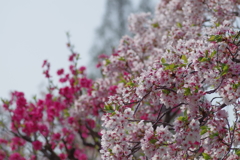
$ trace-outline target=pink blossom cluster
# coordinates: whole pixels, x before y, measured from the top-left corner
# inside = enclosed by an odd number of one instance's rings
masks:
[[[35,97],[33,102],[28,102],[23,95],[25,93],[14,91],[10,100],[6,100],[2,99],[4,109],[3,114],[9,114],[9,117],[5,116],[1,121],[0,148],[0,159],[3,160],[7,159],[14,160],[24,160],[29,159],[33,160],[40,159],[48,159],[65,160],[69,159],[76,160],[84,160],[88,158],[87,150],[95,150],[97,147],[100,148],[100,135],[96,126],[96,118],[99,114],[100,104],[101,102],[94,104],[89,112],[85,112],[85,115],[81,117],[77,117],[73,111],[77,106],[74,105],[79,98],[79,97],[88,95],[90,97],[92,93],[92,89],[93,81],[86,77],[86,67],[77,67],[78,54],[73,51],[73,47],[69,42],[68,46],[72,54],[69,56],[70,66],[70,73],[65,73],[64,69],[60,69],[56,72],[59,77],[59,82],[62,83],[61,87],[57,87],[53,82],[50,73],[50,63],[46,61],[43,62],[44,74],[49,82],[48,91],[43,98],[38,99]]]
[[[105,108],[108,112],[103,116],[102,145],[101,153],[103,159],[132,159],[136,158],[145,159],[193,159],[197,158],[204,159],[236,159],[240,158],[238,134],[240,99],[240,70],[239,39],[240,33],[234,24],[239,13],[239,1],[213,0],[162,0],[156,8],[155,15],[144,13],[129,16],[129,28],[135,35],[131,37],[123,37],[117,51],[103,62],[103,72],[105,76],[119,78],[117,95],[110,96],[108,102],[105,103]],[[230,105],[234,115],[234,122],[230,122],[228,112],[224,109]],[[131,109],[132,114],[125,114]]]

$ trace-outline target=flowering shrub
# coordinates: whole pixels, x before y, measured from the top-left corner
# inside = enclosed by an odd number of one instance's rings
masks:
[[[102,70],[103,77],[96,80],[88,79],[85,73],[86,68],[77,66],[78,55],[74,52],[70,41],[67,45],[72,53],[68,59],[71,63],[69,75],[62,68],[57,72],[64,87],[58,88],[53,84],[49,73],[50,65],[47,61],[44,62],[45,74],[49,81],[49,92],[44,99],[35,99],[35,103],[27,102],[22,92],[13,92],[11,100],[3,100],[5,112],[9,112],[11,124],[1,123],[3,130],[0,138],[0,159],[24,159],[31,157],[31,159],[44,158],[61,160],[68,159],[96,159],[99,151],[102,160],[111,160],[140,159],[144,160],[151,159],[155,160],[159,159],[240,159],[240,125],[239,121],[240,101],[240,57],[239,53],[240,41],[238,28],[234,24],[239,13],[238,6],[240,2],[236,0],[161,0],[153,16],[148,13],[143,13],[129,16],[129,28],[135,35],[131,37],[127,36],[123,37],[117,50],[110,56],[104,55],[99,56],[100,61],[97,66]],[[233,123],[229,119],[229,114],[225,109],[228,105],[233,111]],[[54,94],[57,90],[59,94]]]
[[[43,99],[34,99],[34,102],[27,102],[22,92],[13,92],[10,100],[6,100],[2,99],[4,111],[2,117],[8,111],[9,117],[6,116],[1,119],[0,128],[1,126],[0,147],[0,159],[24,160],[29,159],[33,160],[38,159],[64,160],[68,159],[75,160],[85,160],[89,158],[95,159],[100,148],[100,141],[99,124],[98,120],[100,119],[99,115],[101,107],[102,101],[93,101],[92,90],[93,80],[86,78],[86,67],[77,67],[77,62],[79,55],[74,52],[72,45],[69,40],[68,46],[71,52],[69,59],[70,63],[70,73],[65,73],[63,69],[59,69],[57,72],[62,87],[59,88],[53,84],[49,70],[50,70],[50,63],[46,61],[43,62],[44,74],[49,82],[48,92]],[[90,97],[85,100],[89,108],[84,111],[83,107],[82,116],[76,115],[76,113],[80,112],[78,104],[74,105],[81,96]],[[90,154],[86,153],[91,150],[95,151]],[[87,100],[92,99],[92,102]]]

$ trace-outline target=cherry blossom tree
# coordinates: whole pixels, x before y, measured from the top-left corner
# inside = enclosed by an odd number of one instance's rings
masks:
[[[135,35],[132,37],[126,36],[122,38],[118,47],[112,55],[100,55],[98,65],[104,77],[94,80],[87,78],[85,68],[77,65],[78,56],[69,40],[68,46],[71,53],[69,59],[70,63],[70,74],[61,69],[56,72],[60,77],[61,87],[57,87],[52,81],[49,73],[50,63],[45,61],[43,66],[45,75],[49,81],[48,94],[42,99],[37,99],[33,102],[27,102],[22,92],[13,92],[10,100],[3,99],[4,117],[1,121],[0,148],[0,158],[13,160],[18,159],[48,159],[55,160],[76,159],[80,160],[89,159],[98,159],[100,154],[102,160],[151,159],[155,160],[166,159],[223,159],[234,160],[240,158],[240,125],[239,121],[240,101],[240,57],[239,53],[240,39],[240,32],[236,23],[239,12],[238,6],[240,1],[236,0],[161,0],[155,11],[154,15],[143,13],[129,16],[129,29]],[[230,114],[226,110],[227,105],[233,112],[233,121],[229,119]],[[5,123],[8,119],[12,124]]]
[[[103,72],[105,76],[117,80],[117,94],[110,96],[105,105],[106,114],[102,117],[103,125],[101,145],[102,159],[140,159],[144,160],[153,159],[240,159],[240,153],[239,147],[240,141],[239,115],[240,105],[240,79],[239,30],[234,24],[239,12],[239,1],[229,0],[162,0],[156,8],[155,15],[145,13],[129,16],[129,28],[136,35],[132,37],[125,36],[121,41],[117,51],[103,62]],[[234,122],[229,122],[229,113],[224,109],[229,105],[234,114]],[[214,92],[219,95],[213,97]]]

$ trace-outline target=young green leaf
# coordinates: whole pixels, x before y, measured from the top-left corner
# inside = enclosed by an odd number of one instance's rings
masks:
[[[211,53],[210,58],[213,58],[217,52],[217,51],[216,52],[215,50]]]
[[[190,88],[183,88],[184,90],[184,95],[187,96],[191,94],[191,92]]]
[[[162,57],[161,61],[164,65],[166,62],[167,61],[163,58]]]
[[[159,28],[160,27],[158,22],[151,24],[153,28]]]
[[[188,59],[187,59],[186,55],[182,55],[181,58],[184,62],[184,63],[188,63]]]
[[[178,22],[177,23],[177,27],[182,28],[182,24]]]
[[[206,153],[202,153],[202,155],[205,160],[209,160],[212,159],[211,156]]]

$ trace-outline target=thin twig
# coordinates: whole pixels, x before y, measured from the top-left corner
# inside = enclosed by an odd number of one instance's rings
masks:
[[[140,105],[140,104],[143,100],[145,98],[153,91],[151,89],[147,94],[142,97],[141,100],[138,101],[138,104],[134,112],[133,116],[135,116],[136,113]],[[153,86],[149,87],[152,88],[152,87]]]
[[[217,89],[219,89],[222,84],[223,80],[225,79],[223,77],[220,83],[217,88],[214,89],[214,90],[207,91],[206,94],[211,94],[215,92],[216,92]]]

